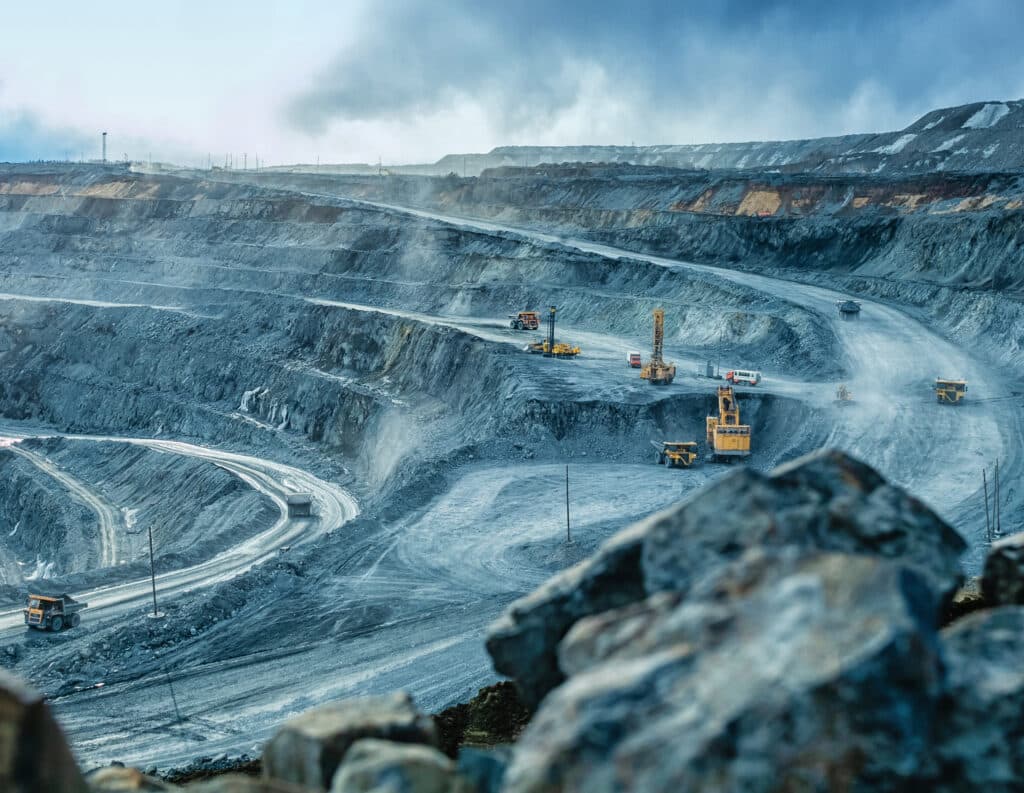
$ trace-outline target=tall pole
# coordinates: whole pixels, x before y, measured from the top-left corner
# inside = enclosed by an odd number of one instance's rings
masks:
[[[983,482],[985,505],[986,527],[986,538],[988,543],[991,544],[992,540],[992,535],[989,508],[989,499],[987,483],[987,476],[985,471],[983,468]]]
[[[999,459],[997,459],[995,466],[995,487],[994,509],[995,521],[995,534],[998,538],[1002,534],[1001,527],[1000,492]]]
[[[565,477],[566,512],[566,521],[567,543],[571,543],[570,519],[569,500],[569,466],[566,464]]]
[[[150,525],[149,530],[149,546],[151,566],[151,572],[152,594],[154,610],[154,618],[159,616],[157,605],[155,578],[155,570],[153,544],[152,528]]]
[[[107,158],[106,153],[107,133],[105,130],[102,134],[102,162],[106,164]]]

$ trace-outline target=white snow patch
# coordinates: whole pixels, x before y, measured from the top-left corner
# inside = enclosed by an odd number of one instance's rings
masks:
[[[20,519],[15,525],[14,529],[7,535],[11,537],[15,536],[20,526]]]
[[[922,128],[924,132],[925,131],[929,130],[935,127],[945,120],[945,116],[941,116],[941,117],[934,121],[930,122]]]
[[[992,127],[1009,113],[1009,107],[1003,103],[987,103],[978,111],[969,118],[961,127],[976,129]]]
[[[135,526],[137,514],[139,510],[136,508],[129,508],[123,507],[122,509],[125,525],[127,529],[131,529]]]
[[[239,407],[240,411],[248,413],[252,412],[253,401],[257,398],[266,395],[270,391],[265,387],[256,387],[258,388],[244,391],[242,397]]]
[[[946,151],[950,149],[967,136],[964,134],[959,134],[947,140],[931,151],[934,153],[937,152]]]
[[[46,562],[37,557],[33,572],[25,577],[26,581],[38,580],[38,579],[51,577],[54,571],[56,564],[55,562]]]
[[[982,153],[982,157],[986,159],[992,156],[999,147],[999,142],[990,145],[985,148]]]
[[[899,154],[910,142],[916,138],[916,133],[908,133],[901,136],[889,145],[879,147],[873,150],[873,152],[883,154]]]

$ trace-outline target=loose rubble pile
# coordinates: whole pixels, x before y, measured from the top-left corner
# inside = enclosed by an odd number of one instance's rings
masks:
[[[906,791],[1019,790],[1024,773],[1021,711],[1024,701],[1024,583],[1020,572],[1024,536],[1009,538],[994,546],[980,585],[986,606],[944,628],[940,621],[961,581],[957,560],[966,548],[959,535],[916,499],[883,481],[873,470],[837,452],[820,452],[766,475],[741,469],[693,498],[622,532],[593,556],[514,604],[486,639],[497,669],[512,677],[535,712],[521,737],[509,746],[460,748],[453,759],[443,751],[437,724],[401,694],[333,703],[287,721],[264,749],[261,778],[229,775],[188,785],[188,791],[392,791],[396,793],[547,793],[551,791]],[[10,677],[3,677],[0,783],[4,790],[180,790],[127,768],[104,768],[82,779],[43,704]],[[32,762],[40,745],[49,746],[49,763]]]

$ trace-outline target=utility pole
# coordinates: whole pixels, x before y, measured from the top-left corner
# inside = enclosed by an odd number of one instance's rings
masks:
[[[106,163],[107,159],[106,155],[107,141],[107,134],[108,134],[105,130],[102,134],[102,162]]]
[[[565,485],[566,507],[566,521],[567,543],[571,543],[570,518],[569,495],[569,466],[566,464],[565,475]]]
[[[995,526],[995,536],[1000,537],[1002,533],[1001,526],[1000,491],[999,460],[997,459],[995,466],[995,484],[994,488],[995,494],[994,504]]]
[[[243,170],[247,170],[247,153],[244,153],[243,158]]]
[[[987,477],[985,469],[983,469],[983,484],[985,505],[986,527],[986,539],[988,544],[992,544],[992,534],[989,509],[989,500],[987,482]]]
[[[155,577],[155,569],[153,543],[152,526],[150,526],[148,531],[149,539],[149,547],[151,567],[151,577],[153,606],[154,608],[153,617],[157,618],[160,616],[157,605]]]

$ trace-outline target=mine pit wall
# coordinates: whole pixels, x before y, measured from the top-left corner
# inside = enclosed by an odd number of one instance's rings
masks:
[[[11,286],[35,294],[48,292],[47,273],[61,276],[61,293],[90,298],[174,304],[223,303],[246,291],[300,294],[434,313],[490,315],[500,318],[513,309],[558,303],[566,321],[586,330],[647,336],[652,307],[668,303],[678,332],[673,341],[692,346],[729,346],[743,360],[760,360],[768,337],[778,365],[789,372],[820,371],[836,366],[835,343],[827,324],[811,313],[721,281],[668,270],[643,262],[616,262],[556,245],[538,245],[513,236],[480,234],[370,208],[318,205],[293,194],[262,193],[248,198],[237,197],[250,187],[166,179],[130,186],[139,196],[126,199],[124,186],[97,184],[88,189],[117,197],[82,197],[83,186],[62,186],[66,195],[0,194],[0,267]],[[8,190],[30,190],[24,181],[8,184]],[[35,190],[53,188],[43,180]]]
[[[0,600],[10,591],[20,591],[27,577],[35,576],[43,580],[65,575],[70,572],[98,563],[100,551],[97,516],[86,506],[71,498],[63,487],[31,463],[8,449],[0,449],[0,577]]]
[[[621,405],[602,402],[540,399],[531,393],[530,357],[511,346],[487,342],[459,330],[386,314],[275,299],[267,306],[258,302],[217,320],[152,309],[105,309],[79,305],[18,303],[0,328],[0,365],[19,374],[0,386],[0,415],[38,420],[70,431],[193,438],[259,449],[296,434],[353,464],[354,478],[368,488],[392,481],[403,487],[436,474],[432,466],[458,463],[470,452],[478,456],[516,454],[514,443],[525,437],[532,454],[549,459],[586,452],[596,459],[649,460],[649,441],[677,434],[699,441],[705,415],[713,408],[711,397],[671,398],[645,405]],[[805,409],[766,396],[750,402],[751,419],[763,410],[780,418]]]
[[[568,169],[531,169],[529,176],[462,180],[401,177],[378,181],[355,177],[334,177],[318,186],[357,197],[388,201],[560,232],[631,250],[721,266],[775,273],[919,308],[947,335],[1003,364],[1024,367],[1024,267],[1024,179],[1018,174],[932,174],[902,179],[723,172],[678,172],[624,175],[617,169],[585,168],[581,179],[559,175]]]

